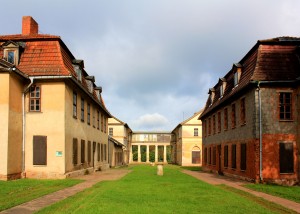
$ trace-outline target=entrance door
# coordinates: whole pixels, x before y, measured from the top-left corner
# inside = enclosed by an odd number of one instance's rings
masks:
[[[222,152],[220,151],[222,150],[221,147],[222,149],[221,145],[219,145],[217,146],[218,156],[217,154],[218,160],[218,164],[217,168],[218,170],[218,174],[223,175],[222,169],[221,165],[222,167],[221,162],[222,155],[221,157]]]

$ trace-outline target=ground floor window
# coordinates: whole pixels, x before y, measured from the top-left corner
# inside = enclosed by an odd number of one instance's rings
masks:
[[[227,169],[228,165],[228,145],[225,145],[224,148],[224,167],[226,167]]]
[[[33,136],[33,165],[47,165],[47,136]]]
[[[232,148],[231,157],[231,166],[234,170],[236,167],[236,146],[234,143],[231,148]]]
[[[212,163],[215,167],[216,163],[216,146],[214,146],[213,149],[213,163]]]
[[[73,138],[73,165],[77,165],[78,161],[78,140],[75,138]]]
[[[293,147],[293,143],[291,142],[289,143],[279,143],[279,149],[280,169],[280,173],[294,173],[294,160]]]
[[[88,141],[88,162],[90,165],[91,161],[91,141]]]
[[[211,147],[209,147],[208,158],[208,164],[211,164]]]
[[[99,163],[100,159],[100,143],[98,143],[97,146],[97,160]]]
[[[133,145],[132,148],[132,153],[133,157],[132,155],[133,161],[138,161],[138,146],[137,145]]]
[[[200,151],[192,151],[192,164],[200,164]]]
[[[240,154],[240,169],[242,170],[246,170],[247,153],[246,150],[247,152],[246,147],[247,149],[246,144],[241,144],[240,151],[241,151]]]
[[[205,148],[204,151],[204,161],[206,165],[207,163],[207,148]]]
[[[85,161],[85,140],[81,140],[81,163],[83,164]]]

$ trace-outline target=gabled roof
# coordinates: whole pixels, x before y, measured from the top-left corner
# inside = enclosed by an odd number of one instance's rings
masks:
[[[122,121],[114,116],[111,117],[120,123],[120,125],[122,125],[131,130],[132,131],[128,124]],[[113,125],[117,125],[115,124],[110,124]]]
[[[215,95],[212,102],[209,95],[203,113],[200,115],[200,119],[219,106],[225,103],[237,94],[253,84],[250,83],[261,81],[295,81],[300,75],[300,67],[299,54],[300,38],[294,37],[280,37],[266,40],[258,40],[254,46],[242,59],[239,63],[233,64],[232,69],[222,78],[226,79],[227,84],[222,99],[220,96],[220,81],[214,86],[215,90]],[[241,67],[241,74],[239,82],[237,86],[234,86],[234,73]]]
[[[196,118],[198,119],[200,115],[203,111],[203,109],[201,109],[201,110],[193,114],[192,116],[178,124],[173,130],[172,132],[176,131],[174,130],[181,126],[185,125],[186,124],[193,119]]]

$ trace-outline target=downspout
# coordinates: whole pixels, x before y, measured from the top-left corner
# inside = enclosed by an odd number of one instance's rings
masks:
[[[264,181],[263,180],[262,169],[262,111],[261,98],[260,83],[258,80],[257,87],[258,92],[259,108],[259,161],[260,159],[259,164],[259,172],[260,182]]]
[[[33,83],[34,79],[34,77],[29,77],[30,81],[29,85],[26,87],[22,94],[22,174],[26,179],[25,168],[25,136],[26,125],[25,110],[25,96],[26,94],[29,90]]]

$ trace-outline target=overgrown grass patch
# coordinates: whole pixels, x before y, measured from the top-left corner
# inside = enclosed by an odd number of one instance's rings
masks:
[[[266,193],[272,195],[284,198],[300,203],[300,186],[281,186],[273,184],[246,184],[245,187],[258,191]]]
[[[160,176],[156,175],[156,167],[141,165],[130,167],[133,171],[121,179],[116,181],[109,181],[101,182],[88,189],[40,211],[39,213],[274,213],[274,209],[270,209],[254,201],[244,197],[232,191],[205,183],[193,177],[180,172],[181,168],[177,166],[164,166],[164,175]]]
[[[68,187],[72,186],[83,181],[80,180],[71,179],[57,180],[47,180],[25,179],[19,179],[21,180],[5,181],[0,181],[0,211],[7,209],[12,207],[26,202],[42,196],[59,190]]]

